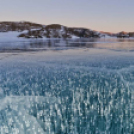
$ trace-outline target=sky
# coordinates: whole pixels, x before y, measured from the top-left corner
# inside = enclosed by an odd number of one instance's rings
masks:
[[[66,26],[77,27],[82,27],[91,29],[99,31],[114,32],[124,31],[129,32],[134,32],[134,0],[0,0],[0,21],[29,21],[44,24],[46,25],[51,24],[61,24]]]

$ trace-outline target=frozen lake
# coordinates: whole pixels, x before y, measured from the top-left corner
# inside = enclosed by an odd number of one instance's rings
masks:
[[[134,39],[117,39],[113,38],[107,39],[101,38],[103,39],[90,39],[64,40],[60,39],[54,40],[55,39],[49,40],[43,39],[33,41],[33,40],[20,39],[18,42],[16,40],[8,42],[4,40],[0,42],[0,48],[2,52],[0,54],[0,126],[0,133],[3,134],[77,134],[128,134],[134,133],[134,51]],[[38,50],[47,49],[47,51],[30,51],[26,52],[22,51],[20,52],[15,49]],[[10,52],[9,49],[15,50]]]
[[[115,50],[121,49],[130,50],[134,49],[134,38],[129,38],[123,39],[114,37],[98,38],[83,38],[65,39],[58,39],[60,38],[55,39],[51,38],[52,39],[47,38],[43,38],[39,39],[32,38],[28,39],[24,38],[20,38],[16,37],[21,33],[17,32],[4,32],[6,33],[0,32],[0,52],[14,50],[21,50],[26,51],[31,50],[29,51],[41,50],[60,49],[85,48],[90,48],[113,49],[117,49]]]

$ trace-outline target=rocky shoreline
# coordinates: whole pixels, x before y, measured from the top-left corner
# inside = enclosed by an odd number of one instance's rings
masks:
[[[0,22],[0,32],[18,31],[18,34],[20,31],[20,35],[19,33],[18,37],[29,38],[83,38],[81,37],[88,38],[99,38],[108,36],[109,37],[125,38],[134,37],[134,32],[124,32],[124,31],[117,33],[102,32],[104,31],[99,32],[94,30],[93,30],[85,28],[75,27],[69,27],[58,24],[45,25],[29,22],[23,21],[25,22]]]

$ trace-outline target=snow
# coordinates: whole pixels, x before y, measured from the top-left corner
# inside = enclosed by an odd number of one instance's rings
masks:
[[[74,35],[70,36],[73,38],[71,39],[81,38]]]
[[[42,30],[40,29],[42,28],[39,28],[35,29],[31,29],[30,31]]]
[[[12,31],[8,32],[0,32],[0,42],[7,41],[12,41],[10,40],[15,41],[19,38],[17,37],[20,33],[21,35],[21,32],[15,31]]]
[[[38,40],[34,38],[29,39],[18,37],[18,34],[19,36],[22,32],[23,33],[27,31],[19,32],[15,31],[11,32],[12,31],[8,32],[0,32],[0,49],[16,49],[27,48],[32,41],[34,43],[43,39],[38,39]]]
[[[28,32],[28,30],[24,30],[24,31],[18,33],[22,34],[23,33],[24,34]]]

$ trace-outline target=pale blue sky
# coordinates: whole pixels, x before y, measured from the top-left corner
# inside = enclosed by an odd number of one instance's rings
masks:
[[[62,24],[67,26],[82,27],[90,28],[95,30],[102,31],[116,32],[121,31],[134,31],[134,0],[0,0],[0,21],[19,21],[23,20],[35,22],[45,24]]]

